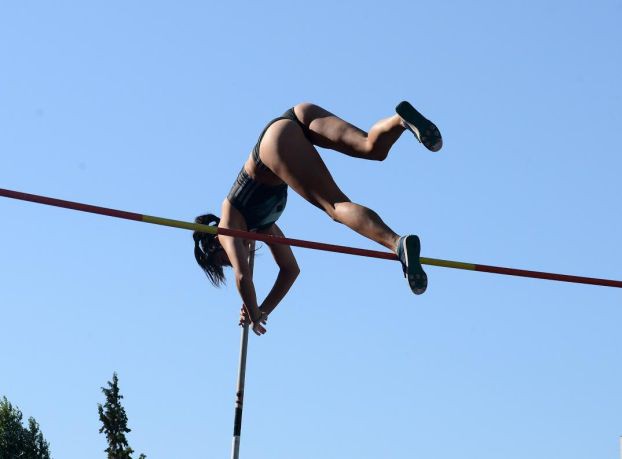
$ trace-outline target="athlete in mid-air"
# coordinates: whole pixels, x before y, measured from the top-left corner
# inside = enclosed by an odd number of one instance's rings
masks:
[[[427,149],[436,152],[442,148],[442,138],[437,126],[423,116],[409,103],[405,101],[397,105],[396,114],[375,123],[368,133],[343,120],[319,106],[308,103],[300,103],[267,124],[222,205],[220,218],[212,214],[200,215],[195,221],[202,224],[279,236],[284,236],[276,222],[285,208],[289,186],[309,202],[324,211],[334,220],[393,251],[398,256],[411,289],[416,294],[422,294],[427,288],[427,277],[420,263],[420,241],[417,235],[400,236],[390,229],[374,211],[351,201],[338,187],[315,147],[328,148],[356,158],[381,161],[387,157],[392,146],[405,130],[410,130]],[[249,242],[238,238],[195,232],[193,236],[195,244],[195,258],[215,287],[225,282],[223,267],[231,266],[235,274],[236,284],[246,309],[243,319],[251,321],[253,331],[259,335],[264,334],[267,317],[285,296],[299,274],[299,268],[291,248],[285,245],[268,244],[280,270],[273,287],[262,303],[258,304],[249,264]]]

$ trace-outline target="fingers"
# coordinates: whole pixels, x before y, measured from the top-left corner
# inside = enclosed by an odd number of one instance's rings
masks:
[[[252,325],[252,330],[256,335],[260,336],[266,333],[267,329],[263,325],[267,324],[268,315],[264,312],[260,310],[260,315],[256,322],[252,322],[248,315],[244,306],[243,306],[240,312],[240,316],[239,325],[241,326],[248,325]]]
[[[248,325],[251,323],[249,319],[246,316],[242,315],[241,314],[239,321],[239,325]]]
[[[240,312],[240,316],[239,325],[243,325],[250,324],[250,321],[246,312],[244,305],[243,305]]]

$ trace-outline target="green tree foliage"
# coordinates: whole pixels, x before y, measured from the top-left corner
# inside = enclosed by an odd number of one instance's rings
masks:
[[[104,405],[98,404],[98,408],[99,416],[102,426],[98,432],[105,433],[108,445],[105,451],[108,455],[108,459],[131,459],[134,451],[129,445],[125,434],[132,431],[127,426],[127,415],[121,403],[123,397],[120,393],[118,383],[118,378],[116,372],[113,375],[112,381],[108,381],[108,388],[101,387],[102,391],[106,397],[106,401]],[[141,454],[139,459],[146,459],[145,455]]]
[[[31,417],[28,420],[28,428],[22,425],[23,416],[21,412],[17,407],[13,407],[5,396],[0,401],[0,459],[50,459],[49,444],[44,438],[35,419]]]

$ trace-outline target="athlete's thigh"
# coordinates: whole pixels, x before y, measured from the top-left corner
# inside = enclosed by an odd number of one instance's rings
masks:
[[[268,167],[282,180],[295,191],[308,201],[323,210],[330,212],[335,203],[350,201],[347,197],[338,187],[325,164],[317,151],[304,135],[300,127],[292,121],[284,120],[274,123],[266,133],[261,143],[260,150],[261,161]]]
[[[338,117],[332,113],[317,105],[306,103],[302,103],[294,107],[295,112],[300,121],[308,127],[311,139],[315,145],[325,148],[331,149],[356,157],[365,157],[364,146],[367,139],[367,133],[359,128]]]

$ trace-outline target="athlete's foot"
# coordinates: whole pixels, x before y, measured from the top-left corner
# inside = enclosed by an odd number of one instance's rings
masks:
[[[396,107],[396,112],[402,119],[402,125],[413,133],[419,142],[423,144],[428,149],[435,152],[439,151],[442,147],[443,143],[440,132],[436,125],[427,119],[422,115],[407,101],[401,101]]]
[[[418,295],[424,293],[427,287],[427,276],[422,267],[420,261],[420,241],[417,235],[402,236],[398,240],[396,251],[398,258],[402,264],[404,275],[407,279],[412,292]]]

